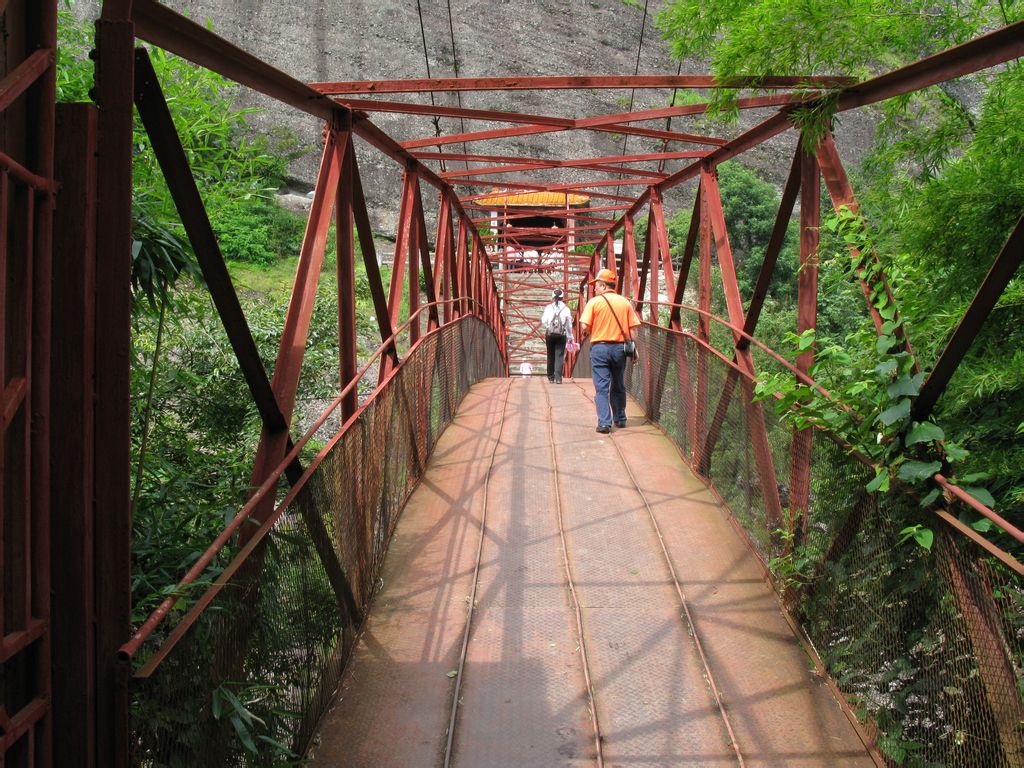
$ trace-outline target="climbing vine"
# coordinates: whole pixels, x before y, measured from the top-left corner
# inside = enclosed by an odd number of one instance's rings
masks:
[[[798,381],[786,372],[763,375],[755,387],[758,399],[771,399],[780,417],[798,429],[817,427],[833,433],[848,445],[851,451],[865,456],[875,466],[875,475],[865,488],[870,492],[888,492],[895,480],[919,492],[922,506],[929,506],[940,494],[938,487],[928,487],[935,474],[943,470],[981,502],[994,506],[994,499],[986,489],[972,484],[986,477],[979,473],[958,477],[950,467],[964,460],[970,454],[960,445],[947,439],[941,427],[932,420],[914,421],[911,416],[912,404],[925,379],[925,373],[917,370],[913,356],[906,350],[904,322],[885,283],[881,264],[875,256],[874,244],[862,215],[844,206],[825,220],[822,226],[845,248],[818,260],[823,269],[832,267],[844,281],[863,281],[871,305],[881,319],[881,329],[873,345],[856,358],[846,349],[853,345],[820,341],[812,329],[798,335],[790,334],[794,357],[814,348],[816,361],[808,373],[829,392]],[[927,549],[931,547],[932,535],[929,529],[913,525],[900,533],[904,539],[912,538]],[[974,525],[980,530],[988,530],[989,521],[983,519]]]

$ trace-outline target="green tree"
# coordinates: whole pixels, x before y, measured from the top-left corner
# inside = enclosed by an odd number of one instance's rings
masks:
[[[907,332],[926,370],[933,364],[1024,207],[1021,190],[1024,113],[1020,65],[1015,63],[883,103],[879,109],[875,143],[862,166],[849,170],[907,325]],[[864,78],[911,62],[1023,17],[1024,4],[1016,0],[926,3],[889,0],[818,1],[795,4],[766,0],[706,4],[676,0],[660,14],[658,24],[677,55],[706,57],[717,77],[838,74]],[[1024,339],[1020,277],[1010,286],[940,403],[937,415],[948,437],[972,449],[967,466],[992,489],[998,509],[1011,517],[1024,513],[1024,474],[1019,435],[1024,416],[1021,349]],[[823,278],[818,338],[848,348],[869,342],[873,332],[864,322],[863,306],[848,285],[825,274]],[[718,117],[734,118],[735,91],[723,91],[711,97]],[[823,252],[831,247],[823,235]]]
[[[726,162],[717,167],[723,207],[741,291],[745,300],[752,295],[774,225],[781,198],[777,189],[754,172],[735,162]],[[798,224],[794,219],[787,231],[787,236],[778,258],[769,290],[771,296],[796,296],[795,276],[799,261],[798,248]]]
[[[752,295],[774,225],[781,198],[779,191],[756,172],[733,160],[717,166],[717,171],[724,215],[727,224],[741,295],[746,302]],[[799,261],[797,232],[798,224],[794,219],[789,228],[769,288],[769,295],[775,298],[795,297],[795,275]],[[677,269],[681,264],[692,217],[692,206],[686,205],[675,211],[666,222],[673,262]],[[636,221],[634,235],[640,252],[646,234],[648,223],[646,217]]]
[[[901,66],[969,39],[1020,18],[1020,3],[1013,0],[970,0],[966,2],[928,2],[924,0],[807,0],[795,3],[784,0],[726,0],[716,3],[701,3],[690,0],[674,0],[658,15],[657,24],[677,57],[693,56],[710,61],[712,73],[723,79],[738,76],[799,75],[841,75],[863,78]],[[717,110],[734,117],[734,91],[723,90],[712,95]],[[950,99],[962,105],[959,98],[951,94]]]
[[[138,611],[147,611],[221,529],[225,514],[233,514],[247,490],[248,470],[259,429],[255,412],[210,299],[190,285],[180,286],[182,276],[200,279],[176,210],[143,126],[136,118],[133,141],[133,366],[132,371],[133,413],[135,604]],[[266,264],[297,252],[303,226],[302,218],[277,208],[270,200],[292,159],[301,151],[289,135],[265,137],[254,134],[247,123],[252,111],[234,107],[235,87],[223,77],[153,47],[149,53],[214,228],[227,258]],[[63,8],[58,18],[57,95],[61,101],[88,101],[93,87],[92,26]],[[283,312],[277,300],[269,303],[249,303],[246,310],[260,349],[275,350]],[[305,389],[323,390],[323,365],[337,369],[327,350],[313,352],[312,375]],[[326,317],[321,310],[317,328],[323,330]]]

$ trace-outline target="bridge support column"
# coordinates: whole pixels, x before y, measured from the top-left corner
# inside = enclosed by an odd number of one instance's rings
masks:
[[[102,18],[96,23],[96,99],[98,106],[96,205],[98,210],[96,236],[96,274],[103,276],[96,287],[94,444],[95,448],[94,489],[95,509],[103,512],[95,518],[96,597],[96,764],[120,768],[127,765],[129,732],[127,684],[128,667],[117,660],[117,651],[129,635],[131,608],[131,525],[129,473],[130,459],[131,260],[132,246],[132,173],[134,62],[135,26],[130,20],[130,0],[104,5]]]
[[[400,204],[398,228],[396,233],[395,248],[387,303],[390,326],[394,329],[400,326],[401,295],[404,282],[407,262],[410,266],[410,283],[412,283],[412,273],[415,269],[416,247],[414,240],[417,232],[412,226],[415,204],[415,195],[418,189],[415,167],[407,167],[403,177],[403,188]],[[381,360],[379,380],[381,383],[396,365],[397,358],[388,357]],[[410,313],[414,310],[410,304]],[[415,340],[410,336],[411,344]]]
[[[805,145],[806,135],[800,140],[805,152],[801,159],[800,246],[800,268],[798,274],[798,306],[797,335],[816,329],[818,290],[817,250],[819,241],[820,211],[820,178],[819,169],[811,147]],[[813,428],[794,429],[792,441],[788,524],[790,533],[795,533],[798,517],[801,530],[801,542],[806,540],[808,521],[811,457],[813,442]],[[815,360],[814,345],[799,355],[796,361],[797,370],[807,375]]]
[[[55,177],[61,180],[54,225],[53,305],[59,309],[53,313],[51,461],[52,621],[52,719],[61,735],[54,743],[54,765],[97,766],[95,601],[96,563],[94,555],[94,362],[96,351],[95,293],[96,253],[96,168],[97,110],[89,104],[58,105]]]
[[[712,236],[710,215],[707,200],[707,188],[702,174],[698,190],[698,203],[700,210],[698,281],[698,309],[701,310],[697,320],[697,338],[705,344],[710,344],[711,278],[711,258]],[[692,461],[695,468],[704,465],[705,441],[707,436],[708,376],[709,364],[708,353],[704,345],[698,345],[696,360],[696,380],[692,440]]]
[[[636,249],[634,227],[634,221],[631,215],[624,216],[623,237],[622,264],[622,295],[635,301],[639,298],[636,294],[638,290]]]
[[[393,334],[389,308],[383,286],[382,279],[358,168],[357,158],[354,152],[347,152],[346,156],[350,166],[350,177],[352,196],[351,202],[355,228],[358,233],[364,265],[374,306],[374,312],[377,322],[382,343],[391,338]],[[397,350],[392,342],[383,353],[391,366],[398,363]],[[382,370],[385,364],[383,359],[381,363]]]
[[[708,231],[714,238],[730,323],[735,327],[741,327],[743,320],[743,310],[716,175],[713,169],[704,166],[701,171],[702,206],[707,210]],[[753,400],[753,387],[747,377],[741,377],[749,431],[765,506],[766,524],[771,531],[782,525],[782,511],[776,473],[770,447],[762,406]],[[753,359],[748,349],[736,349],[737,362],[747,374],[754,374]],[[702,247],[702,273],[706,272],[710,279],[710,243],[707,243],[708,252]],[[709,466],[711,453],[709,447],[702,451],[701,465]],[[705,300],[710,310],[710,285]],[[734,333],[734,344],[738,345],[741,337]],[[711,427],[716,433],[721,424],[715,423]],[[712,443],[712,435],[709,435],[708,444]],[[701,237],[703,247],[706,238]]]
[[[339,149],[341,166],[336,195],[336,259],[339,360],[339,383],[341,391],[354,382],[358,373],[355,292],[355,273],[353,197],[353,186],[352,182],[354,149],[350,132],[346,130],[339,138],[345,143]],[[354,415],[358,406],[358,393],[354,385],[344,398],[341,405],[341,422],[345,423]]]
[[[441,317],[443,323],[451,322],[453,315],[453,308],[451,303],[453,283],[449,278],[454,274],[451,269],[452,263],[452,226],[451,205],[447,196],[441,192],[439,203],[438,229],[435,241],[435,252],[433,270],[433,293],[442,300]]]

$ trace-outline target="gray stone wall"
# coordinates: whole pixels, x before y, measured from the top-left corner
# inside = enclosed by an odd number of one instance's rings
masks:
[[[312,81],[414,78],[433,77],[454,77],[456,60],[460,76],[607,74],[634,74],[640,48],[640,74],[674,74],[678,67],[648,15],[640,47],[642,11],[614,0],[419,0],[427,49],[425,60],[416,0],[313,0],[297,3],[274,0],[164,0],[164,4],[210,26],[217,34],[298,79]],[[462,106],[577,117],[628,110],[630,91],[596,91],[488,92],[462,93]],[[625,139],[610,133],[565,132],[470,144],[470,152],[497,155],[525,155],[550,158],[586,157],[620,153]],[[238,102],[266,110],[251,119],[258,131],[285,125],[313,150],[292,165],[296,190],[302,194],[316,178],[322,128],[314,119],[251,91],[241,90]],[[394,162],[359,141],[357,151],[374,228],[383,234],[395,231],[401,171]],[[779,184],[785,179],[796,136],[790,132],[745,155],[743,161]],[[854,161],[871,139],[871,114],[843,115],[838,137],[845,161]],[[373,121],[399,141],[434,134],[431,119],[378,113]],[[633,103],[635,109],[665,106],[672,95],[667,91],[636,91]],[[712,128],[716,135],[732,137],[767,114],[746,113],[738,126]],[[693,185],[687,184],[667,197],[669,213],[688,204]],[[625,145],[628,153],[661,150],[659,141],[629,137]],[[442,119],[439,127],[443,134],[462,132],[459,120]],[[579,171],[559,171],[545,177],[567,182],[581,178]],[[683,73],[706,73],[705,62],[683,61]],[[95,15],[94,0],[78,0],[76,7],[82,15]],[[675,119],[673,130],[694,130],[694,120]],[[502,126],[474,121],[465,123],[465,130],[479,130]],[[455,94],[436,94],[437,103],[459,104]],[[388,98],[430,101],[427,94]],[[449,7],[455,39],[454,53],[449,26]],[[637,187],[623,187],[621,194],[636,194]],[[432,206],[433,195],[425,191],[425,204]],[[663,129],[664,120],[647,124]],[[651,3],[652,15],[663,4]]]

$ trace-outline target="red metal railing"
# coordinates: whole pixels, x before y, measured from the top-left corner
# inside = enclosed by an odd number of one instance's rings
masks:
[[[471,314],[427,332],[317,454],[280,501],[273,499],[277,482],[310,439],[347,398],[347,388],[319,416],[168,598],[121,649],[122,658],[136,660],[132,683],[132,759],[137,764],[224,765],[256,761],[251,745],[259,743],[259,754],[302,755],[338,681],[355,632],[368,605],[397,515],[423,472],[431,450],[469,387],[483,377],[503,375],[504,365],[493,329]],[[232,535],[268,499],[273,511],[244,541]],[[371,376],[394,338],[387,339],[360,371],[360,377]],[[202,576],[208,584],[199,596],[190,596],[189,585]],[[426,306],[396,331],[397,335],[432,309]],[[182,708],[191,713],[184,725],[177,714]],[[241,733],[231,718],[243,717]],[[256,717],[248,721],[243,709]]]
[[[222,764],[247,760],[259,749],[300,755],[334,685],[367,604],[396,514],[423,470],[431,446],[469,385],[482,376],[503,374],[504,327],[493,279],[481,241],[449,189],[363,120],[356,123],[344,108],[332,108],[321,167],[273,379],[265,377],[146,53],[136,53],[135,100],[263,420],[264,428],[251,482],[258,490],[121,651],[123,659],[145,656],[130,687],[132,718],[129,740],[135,762]],[[288,433],[329,225],[337,210],[340,393],[302,438],[291,446]],[[352,140],[354,131],[406,163],[390,289],[385,293],[378,267]],[[142,7],[137,19],[160,42],[242,78],[261,81],[259,67],[236,64],[244,55],[158,6]],[[354,238],[358,235],[383,344],[359,371],[355,363]],[[435,251],[431,260],[419,182],[422,177],[440,184],[442,205]],[[344,426],[303,472],[297,461],[302,448],[337,410]],[[325,484],[315,479],[348,461],[348,485]],[[200,578],[215,579],[182,616],[180,604]],[[185,729],[171,726],[182,700],[191,701],[196,715]],[[372,375],[379,384],[364,405],[357,402],[357,385]],[[273,610],[318,616],[315,621],[279,621]],[[336,494],[329,508],[308,500],[327,486]],[[269,666],[297,656],[305,660],[286,673]],[[283,473],[292,483],[282,502],[274,504]],[[409,355],[399,359],[399,335],[408,336]],[[394,485],[378,485],[376,477],[394,478]],[[286,559],[276,554],[282,547],[292,551]],[[427,300],[421,304],[421,271]],[[159,19],[171,29],[149,27]],[[339,528],[359,531],[354,540]]]
[[[927,760],[966,764],[1021,764],[1014,750],[1021,702],[1012,682],[1020,668],[1016,562],[942,509],[934,562],[892,555],[893,523],[918,514],[901,495],[864,496],[864,468],[831,440],[807,429],[793,436],[749,392],[763,354],[751,340],[797,193],[802,194],[798,331],[815,325],[817,201],[822,178],[836,206],[857,207],[830,134],[806,153],[798,148],[753,300],[742,310],[715,166],[792,127],[787,107],[815,96],[784,94],[740,100],[740,109],[781,106],[781,110],[735,140],[639,127],[631,122],[696,113],[698,105],[570,119],[438,106],[354,103],[325,95],[365,93],[368,83],[307,85],[267,65],[154,0],[106,0],[97,35],[98,157],[92,202],[104,212],[96,223],[97,284],[96,444],[107,449],[96,469],[95,502],[105,513],[97,525],[97,671],[97,753],[104,764],[119,764],[129,743],[136,761],[186,765],[252,762],[257,751],[300,753],[339,673],[398,511],[462,392],[475,378],[507,372],[507,330],[487,248],[466,211],[491,193],[456,196],[453,186],[492,187],[494,173],[550,169],[548,161],[482,156],[495,165],[466,175],[432,171],[427,160],[475,160],[467,153],[419,152],[456,143],[575,130],[597,130],[702,146],[677,158],[696,161],[674,173],[613,171],[618,178],[565,183],[502,182],[506,190],[583,192],[607,203],[591,211],[624,212],[618,220],[595,217],[607,232],[578,231],[597,251],[572,266],[574,279],[607,266],[618,270],[621,287],[659,322],[661,306],[669,311],[668,330],[646,325],[641,336],[659,364],[632,378],[634,394],[681,445],[698,473],[711,479],[765,560],[791,576],[784,592],[835,685],[878,726],[880,737],[927,744]],[[123,654],[154,654],[132,687],[132,728],[110,665],[126,624],[130,521],[126,505],[128,293],[132,98],[143,119],[261,417],[263,433],[250,484],[260,492],[206,560],[223,571],[176,635],[164,622],[178,618],[174,603],[164,606]],[[135,51],[136,35],[325,122],[323,162],[274,374],[265,374],[145,53]],[[288,433],[331,212],[337,211],[338,285],[351,286],[358,235],[380,331],[378,390],[362,408],[356,397],[354,296],[344,289],[338,297],[341,432],[304,473]],[[1009,60],[1024,53],[1020,23],[864,84],[838,79],[759,80],[760,87],[839,86],[838,109],[857,107]],[[380,278],[354,147],[357,136],[403,167],[395,268],[387,291]],[[598,77],[469,79],[372,83],[376,93],[490,88],[743,87],[747,80]],[[1008,245],[924,391],[933,403],[1018,261],[1019,231]],[[368,120],[363,108],[520,123],[512,127],[393,141]],[[672,261],[662,194],[690,178],[700,183],[681,265]],[[681,331],[682,297],[696,255],[698,306],[695,335]],[[431,261],[420,181],[440,192],[438,232]],[[807,561],[798,567],[776,531],[790,532],[802,518]],[[729,320],[724,326],[711,316],[713,259],[717,260]],[[413,322],[403,325],[412,354],[400,361],[397,340],[403,297]],[[633,222],[646,204],[650,224],[640,256],[633,238]],[[574,162],[602,174],[626,155]],[[711,346],[713,327],[725,328],[732,359]],[[282,471],[296,489],[274,504]],[[802,355],[792,374],[803,380],[814,355]],[[956,681],[955,692],[933,690],[943,673]],[[625,233],[621,263],[613,249],[615,230]],[[879,619],[864,633],[862,603]],[[516,242],[514,231],[495,239],[500,247]],[[508,297],[525,288],[512,276]],[[888,290],[883,278],[863,289]],[[640,185],[638,198],[618,194]],[[182,724],[182,708],[196,714]]]
[[[1024,706],[1018,689],[1024,646],[1020,626],[1024,568],[1015,558],[958,521],[958,503],[979,504],[961,491],[953,491],[950,501],[925,511],[915,496],[897,488],[886,494],[869,494],[864,487],[875,474],[870,464],[825,432],[814,429],[807,456],[793,454],[793,430],[770,409],[757,410],[752,396],[755,379],[737,363],[691,333],[645,324],[638,334],[642,362],[631,367],[630,392],[676,444],[684,457],[722,501],[775,582],[789,615],[820,670],[846,699],[850,718],[867,726],[869,737],[889,765],[903,764],[901,755],[911,754],[924,764],[1014,766],[1024,757],[1021,725]],[[796,547],[788,536],[795,519],[775,519],[762,489],[770,484],[789,502],[791,466],[802,459],[809,467],[806,538]],[[937,535],[930,552],[911,542],[900,543],[899,530],[916,524],[931,527]],[[753,434],[763,429],[774,458],[775,475],[760,477]],[[765,349],[760,370],[794,369]],[[588,355],[583,349],[576,375],[587,372]],[[723,408],[721,394],[733,386],[735,393]],[[702,368],[708,385],[698,388]],[[738,328],[712,318],[732,332]],[[707,441],[714,432],[722,439]]]

